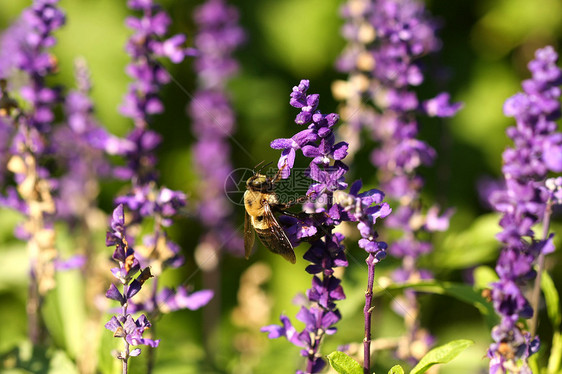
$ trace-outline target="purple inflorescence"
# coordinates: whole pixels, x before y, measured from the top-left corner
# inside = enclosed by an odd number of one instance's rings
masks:
[[[342,318],[335,302],[346,298],[339,279],[334,276],[334,268],[348,266],[343,243],[344,237],[341,233],[336,233],[331,230],[343,221],[357,222],[362,236],[360,246],[379,260],[385,257],[386,243],[376,241],[377,235],[373,228],[376,219],[385,217],[390,213],[390,209],[386,203],[382,203],[385,194],[375,189],[360,193],[361,182],[356,182],[348,193],[344,191],[348,186],[344,177],[348,169],[342,161],[346,156],[347,143],[343,142],[336,143],[333,128],[340,118],[334,113],[324,115],[318,110],[319,94],[306,94],[309,87],[309,80],[302,80],[299,85],[293,88],[290,101],[292,106],[301,110],[294,120],[296,124],[307,127],[291,138],[273,140],[270,147],[283,150],[278,165],[283,178],[289,178],[294,170],[294,162],[297,150],[301,150],[304,156],[312,159],[303,174],[309,178],[307,196],[309,201],[304,205],[305,214],[294,217],[281,217],[280,221],[287,226],[286,231],[291,242],[296,245],[303,241],[310,241],[310,247],[303,258],[311,263],[305,270],[313,275],[312,286],[307,292],[308,304],[302,306],[296,318],[306,324],[305,328],[300,332],[296,330],[287,316],[281,315],[282,325],[263,326],[262,331],[269,333],[269,338],[285,337],[292,343],[302,348],[301,355],[307,359],[306,373],[318,373],[326,364],[318,350],[324,334],[334,334],[336,330],[335,324]],[[299,178],[299,173],[293,173],[293,178]]]
[[[530,318],[535,312],[524,295],[523,286],[536,277],[533,265],[539,255],[553,252],[552,234],[548,236],[548,226],[542,239],[536,237],[533,226],[545,220],[549,204],[557,201],[557,179],[544,183],[549,171],[562,172],[562,134],[558,132],[556,122],[560,117],[560,86],[562,82],[562,71],[556,65],[558,55],[551,46],[536,51],[534,60],[527,64],[533,77],[522,82],[523,91],[506,100],[504,107],[504,115],[516,118],[516,126],[507,129],[507,133],[514,143],[514,147],[508,148],[503,153],[503,171],[506,187],[493,193],[489,200],[496,211],[502,213],[500,224],[502,230],[497,237],[503,246],[495,269],[500,279],[492,284],[491,296],[495,310],[501,318],[501,323],[492,329],[493,341],[487,354],[490,359],[490,374],[501,373],[517,367],[520,373],[532,373],[526,361],[529,356],[538,351],[540,341],[518,323],[519,318]]]
[[[57,43],[53,33],[65,24],[65,14],[58,8],[56,0],[35,0],[33,4],[24,10],[18,20],[2,36],[0,43],[0,123],[3,137],[1,141],[3,154],[0,158],[4,161],[1,172],[5,169],[12,172],[16,187],[7,186],[0,200],[1,204],[20,211],[25,214],[25,221],[16,228],[16,236],[26,241],[31,262],[30,271],[30,302],[38,306],[46,292],[55,286],[54,274],[58,255],[55,245],[55,235],[52,222],[56,212],[53,193],[57,186],[57,180],[51,177],[49,171],[45,166],[46,155],[51,152],[52,135],[50,131],[53,123],[55,106],[60,100],[60,89],[51,87],[46,84],[46,78],[58,70],[57,59],[49,51]],[[32,341],[37,342],[41,332],[40,316],[38,310],[31,306],[28,310],[29,332]],[[16,101],[10,97],[9,91],[14,90],[18,81],[24,81],[19,87],[19,94],[26,103],[25,110],[21,109]]]
[[[159,270],[164,263],[179,265],[183,262],[178,258],[180,249],[175,244],[168,241],[164,229],[172,224],[171,218],[187,203],[185,193],[157,186],[156,160],[155,151],[160,142],[160,136],[147,127],[151,115],[161,113],[164,109],[159,97],[160,90],[170,79],[169,75],[157,58],[167,57],[174,62],[181,62],[188,51],[182,46],[185,36],[174,36],[165,40],[170,20],[166,12],[151,0],[128,0],[128,6],[133,10],[143,12],[140,17],[127,17],[126,24],[135,31],[128,41],[126,48],[132,60],[125,71],[133,78],[121,109],[122,114],[132,119],[135,127],[127,137],[128,147],[124,152],[127,162],[127,167],[120,170],[119,175],[132,179],[132,190],[127,194],[116,198],[116,203],[125,205],[132,214],[131,224],[137,224],[148,218],[155,219],[155,232],[145,235],[140,243],[136,244],[140,260],[151,266],[156,262]],[[171,43],[172,47],[165,47]]]
[[[117,358],[122,360],[125,368],[130,356],[138,356],[140,352],[140,347],[130,351],[130,346],[145,345],[152,347],[158,347],[159,341],[147,338],[143,338],[143,334],[151,325],[144,314],[135,320],[128,308],[133,298],[141,289],[143,285],[152,275],[148,267],[141,270],[141,266],[132,247],[129,246],[126,236],[124,210],[123,205],[119,204],[114,210],[110,224],[110,229],[107,233],[106,246],[116,246],[112,258],[118,263],[118,267],[111,269],[112,274],[123,286],[122,292],[112,283],[106,294],[106,297],[119,302],[122,308],[120,314],[112,317],[105,325],[107,329],[113,332],[115,337],[124,339],[124,351],[117,354]]]
[[[242,252],[242,241],[231,223],[232,205],[223,190],[234,186],[224,185],[233,169],[231,162],[231,152],[229,140],[234,131],[236,121],[226,86],[231,77],[238,72],[238,62],[233,58],[233,53],[244,41],[244,33],[238,24],[238,12],[235,7],[227,5],[224,0],[210,0],[195,9],[194,18],[198,28],[194,41],[197,54],[194,60],[194,68],[197,74],[197,89],[187,111],[192,119],[192,131],[198,141],[193,145],[194,164],[200,179],[198,213],[207,232],[202,236],[199,248],[209,247],[216,250],[222,247],[237,253]]]
[[[341,31],[348,44],[336,64],[338,69],[349,74],[348,81],[334,83],[334,94],[345,102],[341,112],[346,122],[341,133],[359,142],[361,129],[366,129],[377,145],[371,155],[371,161],[377,168],[381,188],[398,204],[392,216],[386,221],[386,225],[402,232],[402,237],[389,244],[388,252],[391,256],[402,258],[402,266],[394,272],[394,281],[405,282],[432,277],[428,271],[417,268],[416,259],[432,250],[431,242],[419,240],[419,231],[431,232],[447,230],[452,210],[439,215],[439,207],[433,206],[424,214],[419,203],[420,195],[424,183],[417,170],[421,166],[430,166],[436,157],[436,152],[428,143],[418,139],[419,126],[416,116],[447,117],[454,115],[461,107],[460,103],[451,104],[449,94],[441,93],[432,99],[421,101],[413,89],[424,81],[423,68],[418,58],[440,50],[441,44],[435,33],[438,24],[430,17],[422,2],[412,0],[400,1],[394,0],[358,0],[346,2],[341,11],[346,22]],[[406,339],[400,348],[398,355],[413,362],[417,361],[425,352],[414,354],[410,351],[413,341]],[[402,304],[413,310],[417,309],[415,292],[407,290]],[[416,321],[407,336],[415,337],[419,328]],[[357,151],[354,145],[350,153]]]
[[[139,17],[127,17],[126,24],[134,31],[127,43],[126,49],[132,60],[125,70],[133,80],[121,106],[121,114],[134,120],[134,128],[127,137],[126,148],[123,153],[128,165],[120,169],[117,175],[131,179],[132,185],[130,192],[115,199],[116,204],[123,204],[131,214],[129,225],[138,227],[149,220],[153,223],[153,229],[135,238],[129,238],[129,243],[135,246],[138,265],[150,269],[155,278],[150,293],[129,303],[130,310],[138,311],[143,310],[151,316],[181,308],[193,308],[203,306],[213,295],[206,291],[198,297],[198,292],[187,296],[187,291],[181,286],[176,292],[169,290],[158,291],[158,278],[166,267],[180,267],[184,262],[180,247],[168,237],[166,229],[172,224],[172,220],[186,204],[186,195],[180,191],[175,191],[158,184],[155,151],[161,140],[160,135],[149,129],[149,122],[152,115],[163,112],[164,107],[159,96],[162,86],[170,81],[170,76],[158,60],[165,57],[174,63],[181,63],[186,56],[192,55],[193,51],[183,46],[186,39],[185,35],[181,34],[166,38],[171,20],[167,13],[151,0],[129,0],[127,4],[131,10],[142,12]],[[195,301],[186,302],[190,295]],[[149,357],[149,368],[153,363]]]
[[[94,206],[99,190],[99,178],[109,179],[115,174],[115,170],[107,158],[107,155],[124,155],[131,147],[130,142],[112,135],[97,122],[94,116],[94,104],[89,96],[91,89],[91,83],[88,69],[84,60],[78,59],[76,63],[76,75],[77,89],[69,91],[65,99],[64,107],[67,120],[64,126],[58,126],[53,132],[53,143],[57,147],[55,156],[59,165],[63,166],[66,173],[59,178],[58,187],[58,195],[56,200],[58,217],[66,220],[72,224],[82,221],[86,221],[97,208]]]
[[[58,0],[37,0],[29,7],[24,9],[19,19],[7,30],[3,33],[0,42],[0,78],[3,82],[1,106],[3,117],[0,127],[7,133],[7,137],[3,137],[2,142],[11,140],[11,147],[7,148],[5,143],[4,149],[13,155],[22,153],[26,146],[30,148],[36,156],[42,155],[48,151],[48,142],[49,131],[54,120],[54,108],[61,98],[59,88],[48,87],[45,83],[46,78],[56,72],[58,67],[56,58],[50,53],[50,49],[57,43],[53,33],[65,24],[65,15],[57,6]],[[20,87],[20,96],[29,103],[29,109],[25,112],[26,120],[22,122],[23,126],[16,126],[7,118],[18,105],[9,99],[8,92],[11,88],[12,82],[16,77],[18,70],[26,75],[25,83]],[[43,169],[41,173],[46,176],[47,171]],[[21,181],[20,177],[16,176],[16,182]]]
[[[35,0],[32,5],[24,10],[20,18],[2,37],[2,47],[0,69],[0,78],[7,78],[13,73],[14,69],[25,72],[29,77],[29,81],[21,87],[20,93],[24,99],[28,101],[33,109],[29,115],[30,126],[43,133],[48,132],[54,119],[53,105],[60,100],[60,89],[47,87],[44,79],[58,70],[57,59],[48,51],[57,43],[53,33],[64,25],[66,18],[64,14],[57,6],[59,0]]]

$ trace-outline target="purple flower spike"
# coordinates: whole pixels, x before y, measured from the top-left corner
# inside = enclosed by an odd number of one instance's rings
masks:
[[[126,372],[129,357],[140,354],[140,350],[129,351],[129,346],[146,345],[154,348],[158,346],[160,341],[142,337],[144,333],[151,325],[143,314],[135,321],[128,309],[129,305],[134,305],[132,298],[141,290],[142,286],[152,275],[149,268],[144,268],[137,277],[133,279],[140,269],[139,262],[136,258],[134,250],[129,246],[125,236],[125,222],[123,205],[120,204],[114,209],[110,225],[112,231],[108,232],[107,246],[115,245],[117,247],[112,258],[118,263],[118,267],[112,269],[113,276],[123,285],[123,292],[119,291],[116,285],[112,283],[106,293],[106,297],[119,302],[121,306],[121,314],[112,317],[105,327],[114,333],[114,337],[123,339],[125,347],[118,357],[123,363],[123,367]]]
[[[318,373],[326,364],[319,352],[319,346],[325,334],[333,334],[337,331],[335,325],[341,318],[335,302],[346,298],[341,281],[334,276],[334,268],[347,266],[348,262],[345,255],[344,238],[342,234],[332,232],[333,227],[344,221],[364,221],[369,242],[373,248],[372,252],[382,259],[386,244],[376,241],[377,235],[373,227],[376,218],[382,218],[390,213],[388,206],[382,202],[384,194],[376,189],[360,193],[361,183],[356,181],[352,186],[349,194],[343,191],[349,187],[345,177],[349,167],[342,161],[347,155],[349,145],[345,142],[336,143],[333,129],[340,117],[334,113],[325,115],[318,110],[319,95],[315,94],[308,95],[309,80],[302,80],[299,85],[294,87],[290,97],[290,105],[301,110],[294,121],[299,125],[308,125],[307,129],[299,132],[291,138],[274,139],[271,143],[271,148],[283,150],[278,163],[282,178],[288,178],[293,168],[297,151],[301,151],[302,155],[311,159],[308,167],[300,177],[308,176],[308,188],[307,197],[309,201],[305,205],[305,212],[295,217],[281,216],[279,220],[286,228],[286,232],[292,244],[296,246],[305,241],[310,241],[310,247],[303,258],[311,263],[305,270],[313,275],[311,288],[305,293],[310,306],[303,306],[297,315],[297,319],[305,323],[305,328],[300,332],[296,330],[288,317],[281,315],[282,326],[274,325],[263,327],[262,332],[268,332],[269,339],[284,337],[291,343],[302,348],[301,355],[306,357],[306,373]]]
[[[562,135],[557,129],[556,120],[561,117],[560,100],[560,86],[562,82],[562,71],[556,64],[559,55],[549,46],[536,51],[534,60],[527,65],[533,76],[522,83],[523,91],[506,100],[504,107],[504,115],[516,118],[516,126],[508,128],[506,132],[514,143],[514,147],[506,149],[503,154],[503,171],[506,187],[495,189],[489,200],[495,210],[503,214],[500,223],[502,230],[497,236],[503,246],[495,268],[500,280],[491,284],[491,296],[494,307],[502,322],[491,331],[493,341],[488,351],[490,362],[490,373],[501,373],[516,368],[521,372],[530,372],[528,357],[536,352],[540,344],[535,334],[538,299],[533,299],[533,305],[526,299],[522,287],[538,275],[533,266],[537,259],[553,251],[552,235],[548,235],[548,223],[545,227],[541,240],[534,234],[533,227],[542,222],[549,222],[550,206],[559,200],[552,192],[557,190],[555,180],[545,180],[549,171],[558,172],[562,170],[560,158]],[[518,323],[519,318],[527,319],[532,317],[529,332]],[[539,266],[538,273],[543,270]]]
[[[65,24],[65,17],[56,0],[34,0],[30,6],[24,9],[14,24],[2,34],[0,43],[0,155],[2,182],[7,171],[12,174],[11,178],[17,186],[1,187],[0,204],[18,210],[24,214],[24,220],[15,230],[15,236],[26,241],[30,258],[30,273],[28,309],[29,338],[33,344],[42,345],[47,333],[40,308],[47,292],[56,286],[55,271],[72,268],[73,263],[79,266],[79,261],[64,262],[58,254],[54,222],[59,216],[57,197],[60,181],[50,175],[52,161],[58,149],[53,129],[56,107],[61,101],[61,88],[46,85],[48,80],[58,69],[57,58],[50,52],[56,43],[55,32]],[[18,86],[17,96],[11,90]],[[22,100],[13,99],[12,95]]]
[[[107,245],[116,245],[114,256],[120,266],[111,270],[114,276],[124,284],[123,294],[128,308],[128,313],[144,311],[153,316],[179,309],[200,307],[207,303],[211,296],[197,298],[195,293],[193,302],[187,302],[168,289],[158,290],[157,283],[159,276],[167,267],[180,267],[184,262],[180,247],[169,238],[166,229],[172,225],[173,219],[187,204],[185,193],[158,185],[156,150],[161,141],[161,136],[149,128],[151,116],[163,112],[164,106],[159,96],[161,88],[171,80],[160,60],[168,59],[173,63],[181,63],[187,55],[193,55],[183,44],[188,38],[182,34],[167,36],[171,20],[170,16],[152,0],[129,0],[127,4],[133,10],[141,13],[137,16],[128,17],[125,24],[134,31],[126,44],[126,50],[132,59],[125,71],[133,79],[124,98],[121,113],[134,121],[134,128],[127,136],[126,147],[120,147],[118,153],[126,157],[127,165],[119,171],[121,176],[130,179],[132,184],[129,192],[114,199],[118,206],[114,213],[110,231],[107,236]],[[155,284],[150,290],[149,296],[138,295],[145,282],[153,276]],[[146,344],[155,348],[154,342],[137,336],[128,343]],[[135,228],[129,232],[144,233],[136,237],[125,236],[125,226]],[[149,370],[154,361],[150,355],[148,359]],[[138,228],[153,227],[150,233]],[[123,213],[125,208],[128,212],[126,225]],[[220,105],[213,96],[213,103]]]
[[[231,149],[229,139],[235,131],[236,120],[227,88],[228,82],[238,71],[238,61],[232,56],[245,40],[244,32],[238,23],[239,16],[236,8],[222,0],[208,0],[194,10],[194,20],[197,26],[197,33],[194,40],[198,53],[194,61],[194,68],[197,75],[197,89],[187,111],[192,119],[192,131],[197,141],[193,148],[194,165],[200,181],[198,194],[199,199],[197,210],[206,231],[201,237],[198,249],[211,248],[215,251],[223,249],[241,256],[243,251],[243,241],[236,232],[232,222],[232,205],[225,194],[225,188],[234,188],[234,186],[225,185],[225,181],[230,181],[233,168],[231,161]]]
[[[363,135],[361,131],[365,129],[379,146],[371,153],[371,161],[378,170],[379,180],[382,188],[394,202],[394,214],[385,222],[388,226],[403,232],[404,240],[391,243],[388,249],[390,255],[403,258],[402,267],[396,270],[395,279],[409,280],[404,275],[417,279],[427,270],[415,268],[419,256],[431,250],[430,242],[419,242],[420,232],[432,232],[447,229],[452,210],[439,216],[436,207],[430,207],[428,213],[424,214],[419,203],[423,182],[416,171],[421,165],[430,166],[436,157],[436,152],[430,145],[418,139],[419,125],[415,116],[452,117],[463,105],[459,103],[450,103],[450,94],[443,92],[428,100],[421,100],[414,89],[425,81],[422,57],[438,51],[442,45],[436,34],[438,24],[425,8],[423,2],[415,0],[376,0],[356,2],[349,1],[340,9],[345,22],[342,33],[348,44],[336,64],[338,69],[349,74],[347,82],[340,81],[333,85],[334,94],[345,103],[341,114],[347,119],[342,132],[359,142]],[[404,335],[412,338],[407,344],[408,349],[400,349],[397,353],[401,359],[416,362],[420,352],[413,354],[414,338],[419,333],[423,334],[418,323],[407,323],[409,331]],[[365,235],[369,235],[367,226],[360,222],[358,226],[363,238],[359,245],[374,256],[369,261],[378,262],[386,256],[387,252],[376,244],[369,243]],[[418,310],[416,298],[414,292],[408,299],[408,310]],[[354,154],[359,147],[351,146],[346,152]],[[368,372],[370,363],[366,358],[363,369]],[[390,207],[380,211],[382,217]]]

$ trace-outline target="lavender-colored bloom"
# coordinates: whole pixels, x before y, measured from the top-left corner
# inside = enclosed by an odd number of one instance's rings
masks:
[[[113,316],[110,321],[105,324],[105,327],[109,330],[113,332],[115,337],[122,338],[131,346],[146,345],[154,348],[159,345],[160,340],[154,340],[142,337],[143,332],[148,329],[151,325],[144,314],[140,316],[136,321],[129,313],[124,319],[123,316]],[[140,349],[136,349],[129,353],[129,356],[138,356]],[[121,354],[118,358],[122,359],[125,357]]]
[[[148,128],[151,115],[163,112],[164,108],[159,96],[161,87],[171,80],[159,59],[166,58],[175,63],[179,63],[192,52],[183,46],[186,38],[183,34],[165,38],[171,21],[167,13],[151,0],[129,0],[127,4],[133,10],[143,12],[139,17],[127,17],[126,24],[134,31],[125,48],[132,60],[125,70],[133,79],[120,112],[134,121],[134,129],[128,134],[126,142],[111,142],[116,153],[125,156],[128,166],[119,170],[119,176],[131,179],[132,185],[129,193],[116,197],[115,202],[130,212],[129,226],[140,227],[148,221],[153,221],[151,232],[142,231],[143,235],[136,237],[125,237],[122,227],[124,222],[119,216],[123,210],[116,210],[107,239],[108,245],[112,243],[117,246],[114,256],[121,266],[112,269],[113,275],[127,285],[121,296],[128,306],[127,314],[143,310],[152,319],[159,314],[183,308],[197,308],[207,303],[213,295],[206,291],[189,295],[182,286],[175,293],[167,289],[158,291],[158,278],[167,267],[179,267],[185,262],[179,246],[168,237],[166,230],[172,223],[172,219],[186,206],[186,194],[158,185],[155,151],[161,140],[160,135]],[[150,291],[131,300],[140,290],[145,280],[150,277],[155,277]],[[136,336],[132,339],[127,336],[126,341],[155,346],[153,341]],[[153,352],[149,349],[147,363],[149,372],[154,362]],[[120,299],[114,292],[106,295],[115,299]],[[134,255],[131,248],[134,244],[135,250]],[[133,278],[139,270],[141,274]]]
[[[195,10],[194,17],[199,29],[195,38],[195,46],[198,52],[195,62],[195,67],[202,87],[209,89],[218,88],[224,89],[226,83],[238,70],[238,63],[232,56],[233,52],[246,40],[244,32],[238,23],[239,16],[236,8],[228,5],[222,0],[209,0]]]
[[[65,23],[65,16],[58,6],[58,0],[35,0],[32,5],[25,9],[16,23],[3,34],[0,44],[0,88],[1,92],[0,107],[1,127],[8,126],[12,129],[3,133],[8,136],[2,140],[3,159],[7,170],[13,173],[16,185],[17,196],[11,187],[7,188],[4,196],[0,199],[2,203],[25,213],[25,221],[16,228],[16,236],[26,240],[30,259],[30,274],[28,318],[30,340],[36,344],[41,343],[40,339],[46,335],[41,331],[44,327],[39,309],[46,293],[55,287],[55,271],[58,255],[55,245],[55,234],[52,220],[56,212],[53,193],[57,186],[57,181],[49,176],[49,172],[44,166],[44,155],[50,150],[50,131],[54,117],[54,106],[60,99],[59,89],[50,87],[45,84],[46,78],[57,69],[56,59],[51,55],[50,50],[56,43],[53,33]],[[20,106],[8,93],[16,81],[21,81],[22,72],[25,83],[20,88],[19,94],[28,104]]]
[[[556,178],[551,178],[546,180],[545,183],[546,188],[549,190],[550,194],[550,199],[553,203],[554,204],[558,205],[562,204],[562,177],[558,177]]]
[[[157,221],[156,232],[143,239],[157,253],[162,253],[167,248],[176,248],[176,244],[165,241],[164,245],[157,238],[164,237],[163,228],[171,225],[171,219],[186,203],[184,193],[157,186],[157,179],[155,150],[160,142],[160,135],[147,128],[150,115],[162,112],[163,108],[158,95],[162,85],[169,81],[168,74],[159,62],[157,58],[168,57],[174,62],[181,62],[186,50],[180,45],[186,37],[180,34],[164,40],[170,21],[169,16],[151,0],[143,1],[128,1],[128,5],[131,9],[143,12],[141,16],[127,18],[126,23],[134,31],[125,48],[132,58],[132,62],[127,66],[127,72],[134,80],[130,85],[122,110],[124,115],[133,119],[135,127],[127,137],[128,141],[118,144],[114,141],[109,143],[116,146],[113,151],[126,157],[128,170],[120,170],[120,176],[130,178],[132,182],[132,190],[127,194],[117,198],[116,203],[125,205],[132,213],[132,223],[137,224],[150,217]],[[158,263],[159,270],[170,257],[147,256]]]
[[[192,131],[196,138],[196,142],[192,149],[195,169],[199,175],[200,180],[198,213],[207,233],[201,237],[199,248],[213,248],[216,252],[222,247],[238,254],[242,254],[242,241],[231,223],[232,205],[224,195],[225,184],[233,169],[230,159],[231,150],[228,139],[233,133],[236,121],[226,86],[231,77],[238,72],[238,63],[232,55],[243,42],[246,36],[238,24],[238,10],[222,0],[208,0],[194,10],[194,20],[197,25],[197,32],[194,41],[198,53],[194,61],[194,68],[197,75],[197,89],[187,111],[192,119]]]
[[[394,280],[420,279],[422,273],[426,275],[427,271],[416,267],[417,258],[433,250],[430,241],[419,241],[419,231],[431,232],[446,230],[452,209],[440,214],[438,207],[434,206],[424,215],[418,202],[424,182],[416,173],[420,166],[431,166],[437,154],[429,144],[417,138],[419,130],[416,115],[435,117],[451,117],[461,108],[461,103],[450,103],[450,95],[444,92],[429,100],[420,100],[413,88],[420,85],[425,78],[419,59],[440,49],[441,44],[436,35],[437,24],[428,13],[422,2],[414,0],[357,0],[347,2],[342,8],[342,15],[346,22],[341,31],[348,44],[336,64],[338,69],[349,74],[348,81],[334,84],[334,94],[346,102],[342,113],[345,123],[341,133],[360,142],[362,129],[366,129],[378,146],[371,154],[371,161],[377,169],[381,187],[396,204],[393,215],[386,220],[386,225],[403,232],[402,237],[389,245],[388,253],[393,256],[403,258],[402,267],[396,270]],[[408,350],[400,350],[400,358],[407,359],[415,363],[416,359]],[[407,300],[417,309],[417,301],[413,291],[405,291],[411,293]],[[416,331],[408,331],[407,336],[416,337]],[[350,147],[349,151],[352,155],[358,147]],[[419,329],[416,323],[410,328]]]
[[[516,126],[508,128],[506,132],[514,143],[514,147],[506,149],[503,154],[503,172],[505,180],[505,188],[494,192],[489,199],[495,210],[503,214],[500,223],[502,230],[497,237],[504,245],[495,269],[500,279],[492,284],[491,296],[495,310],[501,318],[500,324],[492,329],[493,342],[488,351],[490,362],[490,373],[503,373],[511,367],[519,367],[522,372],[531,372],[527,363],[527,358],[538,350],[539,339],[523,329],[517,322],[519,318],[531,318],[536,311],[523,294],[522,286],[537,276],[533,266],[537,258],[553,251],[552,234],[548,236],[548,223],[541,239],[537,238],[532,227],[547,219],[548,212],[547,205],[556,202],[556,180],[544,183],[548,171],[559,172],[562,168],[559,155],[562,134],[557,131],[556,120],[560,118],[560,86],[562,82],[562,71],[556,65],[558,55],[551,46],[536,51],[535,58],[528,66],[533,76],[522,83],[523,91],[505,101],[504,114],[515,118]]]
[[[140,290],[145,281],[152,277],[149,267],[141,270],[133,248],[129,246],[126,236],[126,229],[123,205],[120,204],[114,209],[106,241],[108,246],[116,245],[112,258],[118,263],[118,267],[112,269],[112,274],[123,286],[122,292],[112,283],[106,293],[106,297],[119,302],[121,306],[121,313],[113,317],[105,324],[106,328],[114,333],[114,337],[124,339],[124,350],[118,354],[117,358],[122,360],[124,371],[126,373],[129,357],[140,355],[140,348],[130,351],[129,346],[146,345],[153,347],[158,347],[159,341],[143,337],[143,333],[151,326],[145,315],[141,315],[136,321],[128,309],[131,300]],[[140,271],[139,276],[134,277]]]
[[[175,290],[166,287],[157,293],[155,298],[150,298],[140,302],[131,304],[128,310],[130,313],[134,313],[138,311],[145,311],[150,314],[151,313],[160,312],[167,313],[183,309],[196,310],[208,304],[214,295],[212,291],[208,290],[204,290],[193,292],[189,292],[187,288],[182,285]]]
[[[282,178],[288,178],[293,168],[296,151],[300,149],[304,156],[312,159],[304,174],[310,179],[307,195],[310,201],[305,204],[305,213],[294,217],[280,217],[280,223],[286,226],[286,232],[291,242],[296,245],[303,241],[311,242],[310,247],[303,257],[312,263],[305,270],[313,275],[311,288],[306,292],[308,306],[302,306],[296,318],[305,323],[305,328],[300,332],[296,330],[287,316],[281,315],[282,325],[272,325],[263,327],[261,331],[269,333],[269,338],[285,337],[293,344],[302,348],[301,355],[306,358],[306,373],[317,373],[325,367],[326,363],[319,353],[319,346],[325,334],[333,334],[337,331],[334,325],[342,318],[335,302],[346,298],[340,281],[334,275],[334,267],[348,266],[343,243],[344,235],[332,232],[332,228],[344,221],[355,221],[366,226],[363,230],[367,243],[363,246],[380,259],[384,258],[385,243],[375,241],[378,234],[371,228],[377,217],[385,217],[390,211],[387,204],[382,202],[383,194],[376,190],[359,193],[361,184],[354,183],[349,194],[343,191],[348,186],[344,177],[348,168],[342,161],[347,154],[348,144],[344,142],[336,143],[333,128],[339,119],[336,114],[323,115],[318,109],[319,95],[307,93],[309,86],[309,80],[301,80],[300,84],[294,87],[291,94],[290,105],[301,110],[294,120],[296,124],[308,127],[289,139],[277,139],[271,142],[271,148],[283,150],[278,164]]]
[[[57,7],[58,1],[46,0],[35,0],[33,4],[22,12],[21,18],[5,34],[2,39],[2,51],[0,55],[5,58],[0,69],[0,75],[4,78],[8,78],[16,69],[27,73],[30,79],[28,83],[21,88],[21,94],[24,99],[30,102],[33,109],[30,115],[30,125],[42,132],[49,129],[54,118],[53,104],[60,100],[59,89],[47,87],[44,82],[45,77],[53,73],[57,68],[56,60],[48,51],[57,43],[52,33],[65,24],[65,14]]]
[[[158,96],[161,85],[169,83],[170,77],[163,67],[157,62],[156,58],[167,58],[176,63],[181,63],[186,55],[186,49],[182,46],[186,38],[183,34],[175,35],[167,39],[163,39],[171,22],[170,17],[151,0],[146,1],[128,1],[128,6],[132,9],[143,13],[141,17],[127,17],[126,22],[127,26],[135,31],[126,45],[127,51],[133,59],[133,63],[128,65],[126,71],[135,81],[130,84],[129,91],[121,108],[122,114],[135,120],[137,127],[147,120],[147,116],[163,112],[163,105]]]
[[[60,126],[55,129],[52,140],[57,147],[55,157],[59,165],[63,167],[66,172],[59,179],[58,185],[57,212],[58,217],[66,220],[75,226],[77,222],[82,222],[84,227],[87,227],[88,218],[97,211],[96,200],[99,188],[98,178],[108,179],[117,174],[107,158],[107,154],[123,154],[133,146],[128,141],[109,134],[94,118],[94,107],[89,95],[91,88],[90,75],[84,60],[78,59],[75,64],[77,89],[70,91],[65,100],[65,113],[67,117],[66,126]]]
[[[158,60],[160,58],[168,58],[176,63],[182,62],[187,50],[180,45],[186,37],[182,35],[175,35],[168,39],[163,38],[167,31],[170,21],[170,17],[151,0],[144,1],[129,1],[128,4],[133,10],[142,11],[142,15],[138,17],[128,17],[125,24],[135,31],[128,41],[126,49],[133,61],[126,68],[127,74],[133,78],[121,108],[121,114],[134,120],[135,127],[128,136],[130,146],[125,153],[128,163],[129,175],[122,175],[133,179],[135,185],[145,186],[157,178],[155,169],[156,159],[153,153],[160,142],[160,136],[147,128],[150,116],[163,112],[163,105],[159,97],[159,92],[162,86],[170,81],[170,77]]]

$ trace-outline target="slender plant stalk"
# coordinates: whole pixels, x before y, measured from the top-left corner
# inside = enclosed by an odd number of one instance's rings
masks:
[[[28,322],[28,335],[31,342],[35,345],[39,344],[41,340],[41,332],[39,310],[40,300],[40,296],[38,290],[38,284],[35,273],[32,268],[31,270],[30,283],[28,289],[28,297],[26,306]]]
[[[122,374],[128,374],[128,362],[130,350],[129,344],[125,336],[123,340],[124,342],[124,349],[122,359],[123,364],[122,367]],[[128,302],[125,302],[122,307],[122,314],[126,319],[127,314]],[[128,285],[124,285],[123,291],[123,295],[126,295],[129,287]]]
[[[541,284],[542,272],[544,268],[545,259],[545,255],[541,252],[538,258],[537,263],[537,274],[534,285],[533,292],[531,298],[531,305],[533,309],[533,315],[531,319],[530,326],[530,333],[533,338],[535,336],[538,325],[538,310],[540,301],[541,289]],[[550,221],[552,210],[552,202],[548,200],[544,215],[543,224],[543,238],[546,240],[548,236]]]
[[[372,303],[372,299],[374,283],[375,265],[376,257],[370,253],[366,261],[368,268],[368,280],[367,289],[365,293],[365,301],[364,313],[365,323],[365,334],[363,343],[364,347],[364,353],[363,370],[364,374],[369,374],[370,370],[370,356],[371,334],[371,325]]]
[[[152,374],[155,362],[155,356],[156,352],[154,347],[148,347],[147,354],[146,374]],[[149,315],[152,322],[151,329],[151,337],[157,337],[156,330],[156,323],[154,323],[159,313],[159,307],[156,307],[155,311]],[[154,305],[158,305],[156,300],[158,288],[158,283],[159,277],[154,277],[152,285],[152,301]],[[158,242],[158,238],[159,234],[156,234],[156,243]],[[159,218],[159,215],[156,216]]]
[[[309,374],[314,374],[314,366],[316,362],[316,356],[319,350],[325,331],[324,329],[319,329],[317,333],[314,336],[314,341],[313,341],[307,358],[307,362],[306,373]],[[323,284],[325,284],[330,280],[323,274]]]

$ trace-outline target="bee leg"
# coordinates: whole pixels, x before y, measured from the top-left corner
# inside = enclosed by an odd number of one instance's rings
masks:
[[[295,205],[300,204],[301,204],[307,201],[309,197],[307,196],[303,196],[301,197],[296,199],[288,202],[284,204],[282,204],[283,208],[283,209],[287,209]]]
[[[287,211],[283,208],[275,208],[275,211],[280,214],[283,215],[295,218],[302,218],[300,215],[289,211]]]
[[[297,199],[290,201],[286,203],[278,203],[273,206],[272,204],[272,209],[276,211],[278,213],[290,216],[297,216],[293,213],[285,211],[297,204],[303,203],[307,200],[307,196],[304,196]]]

